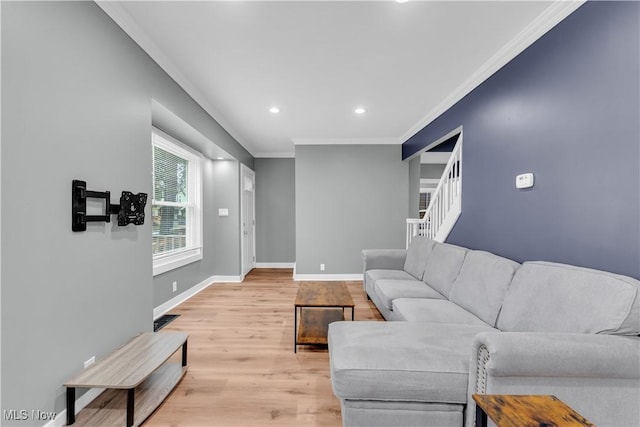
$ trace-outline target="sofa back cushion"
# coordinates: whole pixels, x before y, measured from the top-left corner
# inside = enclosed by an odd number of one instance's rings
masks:
[[[411,243],[408,248],[404,266],[404,270],[419,280],[422,280],[423,275],[429,254],[431,253],[433,247],[434,241],[425,237],[418,236],[413,238]]]
[[[508,291],[496,326],[503,331],[526,332],[548,332],[599,333],[623,335],[640,335],[640,307],[639,292],[640,282],[632,278],[601,271],[561,264],[545,262],[525,262],[517,272]]]
[[[477,316],[488,324],[494,326],[507,291],[514,275],[520,266],[518,262],[486,252],[475,251],[468,251],[463,263],[459,274],[451,289],[449,300]]]
[[[451,288],[459,273],[466,254],[468,250],[458,246],[436,242],[434,242],[433,248],[429,257],[428,257],[424,273],[422,280],[441,294],[448,298]]]

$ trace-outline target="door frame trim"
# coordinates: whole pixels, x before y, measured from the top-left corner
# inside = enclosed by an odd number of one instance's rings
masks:
[[[254,171],[244,164],[241,164],[240,173],[240,207],[241,249],[241,273],[242,279],[252,269],[256,267],[256,220],[255,197],[256,176]],[[253,183],[253,189],[252,193],[253,203],[253,216],[252,220],[253,234],[253,243],[252,241],[253,252],[252,256],[253,260],[250,266],[252,268],[245,268],[245,251],[244,228],[245,207],[244,196],[244,177],[248,175],[252,177]]]

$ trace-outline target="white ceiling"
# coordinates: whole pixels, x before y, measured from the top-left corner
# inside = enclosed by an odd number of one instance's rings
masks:
[[[581,2],[515,1],[410,1],[406,3],[387,1],[148,1],[97,2],[103,9],[210,114],[255,157],[289,156],[294,154],[294,144],[323,143],[402,143],[453,104],[579,6]],[[362,116],[353,112],[358,105],[368,110]],[[274,105],[281,109],[278,115],[267,111]]]

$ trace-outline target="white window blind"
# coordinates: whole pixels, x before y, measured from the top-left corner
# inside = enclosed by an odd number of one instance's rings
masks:
[[[154,264],[154,276],[197,260],[202,259],[202,217],[200,156],[174,139],[154,128],[152,136],[153,150],[152,249]]]

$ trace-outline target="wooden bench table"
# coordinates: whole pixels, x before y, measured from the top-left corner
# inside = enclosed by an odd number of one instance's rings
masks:
[[[499,427],[528,427],[551,426],[576,427],[595,427],[590,422],[555,396],[549,395],[495,395],[473,394],[473,399],[476,403],[476,427],[486,427],[488,423],[487,416]]]
[[[67,402],[67,424],[73,424],[77,421],[79,425],[122,425],[126,407],[126,427],[140,425],[162,402],[185,374],[187,367],[187,343],[188,335],[184,333],[152,333],[148,332],[137,336],[102,360],[87,368],[63,385],[67,388],[66,396]],[[77,420],[75,414],[75,388],[109,388],[78,414]],[[182,363],[165,362],[182,347]],[[125,400],[123,390],[127,390]]]

